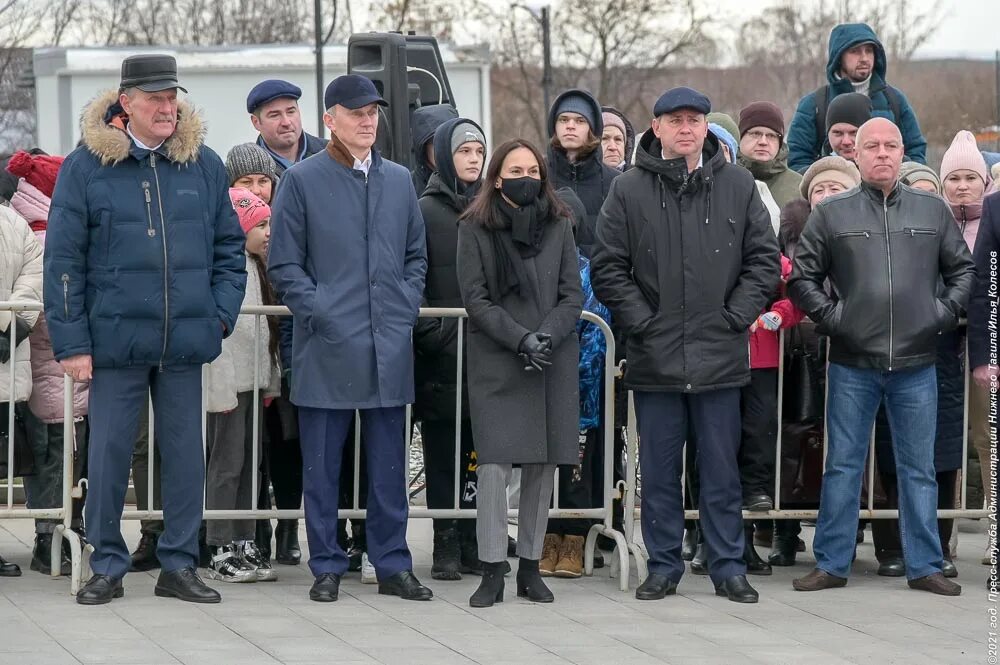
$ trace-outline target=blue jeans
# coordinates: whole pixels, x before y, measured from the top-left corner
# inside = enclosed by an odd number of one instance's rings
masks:
[[[893,442],[899,488],[900,530],[908,579],[916,579],[941,571],[942,553],[936,517],[937,491],[934,462],[937,392],[935,365],[895,372],[856,368],[830,363],[828,377],[827,423],[829,440],[814,547],[818,568],[838,577],[848,577],[854,553],[860,495],[876,413],[884,395]]]

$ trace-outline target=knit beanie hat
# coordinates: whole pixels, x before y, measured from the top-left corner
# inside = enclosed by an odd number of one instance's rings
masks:
[[[270,207],[260,198],[245,188],[230,188],[229,192],[232,204],[238,216],[241,227],[245,234],[271,216]]]
[[[740,134],[738,125],[732,117],[725,113],[721,112],[711,112],[706,117],[706,121],[720,126],[728,132],[734,138]]]
[[[717,138],[729,148],[730,157],[729,159],[730,163],[735,163],[738,151],[738,143],[733,135],[728,132],[726,128],[713,122],[709,122],[708,128]]]
[[[800,185],[800,192],[804,199],[809,200],[814,187],[824,182],[838,182],[848,190],[861,184],[861,177],[857,167],[851,162],[839,156],[834,155],[819,159],[810,166],[803,175]]]
[[[581,115],[588,121],[591,131],[596,135],[599,129],[603,129],[602,123],[595,113],[596,104],[591,100],[578,93],[570,93],[563,96],[559,101],[552,116],[553,120],[557,119],[561,113],[575,113]]]
[[[741,109],[739,116],[739,134],[741,138],[748,131],[754,127],[765,127],[771,129],[783,137],[785,132],[784,118],[781,110],[775,103],[764,101],[756,101]]]
[[[839,123],[844,123],[859,127],[872,118],[872,105],[871,98],[865,94],[852,92],[838,95],[830,101],[827,110],[825,122],[826,131],[828,134],[833,125]]]
[[[978,174],[983,181],[984,185],[989,183],[989,174],[985,160],[977,145],[974,135],[966,130],[961,130],[955,136],[950,146],[943,156],[940,172],[940,176],[943,181],[953,172],[959,170],[971,170]]]
[[[64,157],[39,154],[33,154],[20,150],[12,155],[6,167],[8,172],[17,177],[25,180],[48,198],[52,197],[59,169],[64,161]]]
[[[917,182],[923,180],[928,181],[933,183],[938,194],[942,195],[942,184],[940,179],[936,172],[928,166],[915,162],[903,162],[900,168],[899,179],[904,185],[912,186]]]
[[[603,123],[605,128],[610,126],[618,128],[620,130],[623,137],[627,137],[627,131],[623,120],[618,114],[606,111],[605,110],[602,114]]]
[[[460,122],[453,126],[450,145],[452,154],[456,153],[463,144],[471,142],[476,142],[482,144],[485,150],[486,144],[485,136],[474,124],[467,122]]]
[[[230,186],[241,178],[253,174],[265,175],[275,184],[277,180],[277,176],[274,162],[268,152],[255,143],[244,143],[233,147],[226,156],[226,165]]]

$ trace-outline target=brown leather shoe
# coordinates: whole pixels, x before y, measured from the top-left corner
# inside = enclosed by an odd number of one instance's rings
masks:
[[[928,591],[935,594],[946,596],[959,596],[961,593],[961,586],[944,577],[943,573],[935,573],[930,575],[912,580],[908,580],[908,586],[913,589]]]
[[[541,576],[552,576],[556,568],[559,558],[562,541],[562,536],[555,534],[546,534],[544,538],[542,557],[539,563],[539,571]]]
[[[568,578],[578,578],[582,576],[583,572],[583,559],[585,542],[583,536],[572,536],[568,535],[563,537],[562,543],[559,553],[559,559],[557,563],[553,574],[557,577]]]
[[[816,591],[834,588],[845,587],[848,579],[835,576],[817,568],[804,577],[793,580],[793,588],[798,591]]]

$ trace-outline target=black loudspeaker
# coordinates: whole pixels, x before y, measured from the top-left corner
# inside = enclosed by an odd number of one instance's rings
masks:
[[[388,108],[380,111],[378,135],[376,146],[383,156],[412,169],[410,115],[413,109],[429,104],[445,103],[454,105],[454,97],[445,71],[436,39],[430,36],[404,35],[397,33],[373,33],[353,34],[348,41],[348,73],[362,75],[372,80],[380,93],[389,104]]]

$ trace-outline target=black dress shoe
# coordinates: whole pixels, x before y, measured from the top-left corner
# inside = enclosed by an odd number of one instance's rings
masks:
[[[955,578],[959,575],[956,567],[952,560],[944,559],[942,566],[942,573],[945,578]]]
[[[901,558],[892,558],[880,563],[877,573],[879,576],[894,577],[900,577],[905,576],[906,572],[905,561]]]
[[[206,585],[200,578],[193,567],[187,567],[171,572],[161,571],[154,590],[154,595],[162,597],[173,597],[184,601],[198,603],[221,603],[221,596],[219,592]]]
[[[0,577],[18,577],[22,575],[21,570],[18,565],[4,560],[0,555]]]
[[[774,505],[772,500],[769,496],[761,494],[763,495],[753,495],[749,496],[744,499],[742,508],[747,511],[756,512],[770,511]]]
[[[121,578],[115,578],[105,575],[93,575],[83,588],[77,593],[76,602],[82,605],[97,605],[110,603],[112,599],[122,597],[124,592]]]
[[[675,595],[678,584],[663,575],[654,573],[650,573],[642,584],[636,589],[635,596],[637,600],[658,600],[663,598],[668,595]]]
[[[707,548],[705,543],[699,543],[697,547],[693,558],[690,563],[690,569],[691,573],[699,575],[708,575],[707,558]]]
[[[432,591],[421,584],[411,571],[402,571],[384,580],[379,580],[379,594],[397,596],[405,600],[430,601],[433,596]]]
[[[317,576],[309,592],[310,599],[317,602],[333,602],[338,600],[341,576],[333,573],[326,573]]]
[[[275,531],[276,551],[276,555],[275,559],[278,563],[286,565],[298,565],[301,560],[301,549],[298,537],[298,520],[279,520]]]
[[[141,572],[156,569],[160,567],[156,552],[158,541],[158,535],[150,533],[142,533],[141,538],[135,550],[131,555],[131,572]]]
[[[748,582],[745,575],[739,575],[728,578],[720,585],[716,587],[716,595],[726,597],[731,601],[741,603],[757,603],[759,598],[759,594]]]
[[[690,528],[685,530],[684,537],[683,536],[681,558],[685,561],[690,561],[694,558],[695,552],[697,548],[698,532],[696,528]]]

